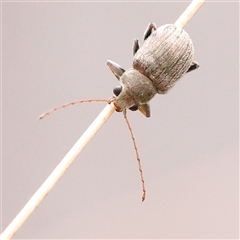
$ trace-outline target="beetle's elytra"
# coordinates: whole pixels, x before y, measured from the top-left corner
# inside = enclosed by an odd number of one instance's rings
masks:
[[[117,64],[109,60],[108,59],[107,64],[118,79],[121,86],[117,86],[114,90],[115,97],[113,101],[118,111],[122,111],[128,108],[133,111],[139,109],[146,117],[150,117],[150,108],[148,103],[157,93],[162,94],[166,93],[184,74],[199,67],[197,63],[193,61],[194,49],[192,41],[188,34],[183,29],[172,24],[166,24],[157,29],[156,25],[150,22],[144,34],[144,43],[142,47],[139,46],[138,40],[134,40],[133,51],[134,56],[132,68],[125,71]]]

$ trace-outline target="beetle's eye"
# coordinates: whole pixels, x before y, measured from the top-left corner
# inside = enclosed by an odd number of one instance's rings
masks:
[[[117,86],[113,89],[113,93],[117,96],[120,94],[122,90],[122,86]]]
[[[136,104],[129,108],[131,111],[135,111],[138,110],[138,106],[140,105]]]

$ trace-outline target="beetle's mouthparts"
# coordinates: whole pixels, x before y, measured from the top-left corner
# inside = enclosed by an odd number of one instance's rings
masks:
[[[124,110],[117,104],[116,100],[116,97],[115,96],[111,96],[113,97],[109,98],[108,102],[109,104],[113,103],[115,107],[117,112],[121,112]]]

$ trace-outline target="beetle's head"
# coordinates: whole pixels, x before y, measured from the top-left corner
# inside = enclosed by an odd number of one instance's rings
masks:
[[[117,109],[117,111],[121,111],[125,109],[129,109],[134,111],[139,109],[140,111],[141,106],[146,105],[154,96],[157,92],[151,80],[139,72],[138,70],[131,68],[125,71],[120,66],[113,62],[108,60],[107,64],[110,69],[120,82],[120,86],[116,86],[113,90],[115,97],[114,103]],[[151,113],[147,114],[147,116]]]

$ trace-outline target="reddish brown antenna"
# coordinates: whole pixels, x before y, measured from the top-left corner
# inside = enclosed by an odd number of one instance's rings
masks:
[[[89,100],[81,100],[68,103],[54,108],[43,114],[38,118],[41,119],[42,119],[53,112],[59,110],[63,108],[65,108],[69,106],[78,104],[88,102],[108,102],[109,104],[109,100],[103,99],[91,99]]]
[[[135,140],[132,129],[128,120],[127,116],[126,112],[127,113],[126,109],[124,110],[123,111],[124,117],[128,126],[131,136],[131,137],[133,141],[134,147],[136,153],[136,157],[138,162],[138,166],[140,174],[140,176],[142,184],[142,189],[143,193],[142,197],[142,201],[144,201],[146,196],[146,192],[144,180],[143,173],[142,169],[139,155]]]
[[[136,153],[136,157],[138,162],[138,167],[140,172],[140,176],[142,184],[142,192],[143,190],[142,201],[144,201],[145,200],[146,192],[144,181],[144,179],[141,164],[139,155],[132,129],[129,122],[127,117],[127,113],[126,108],[123,112],[124,118],[127,124],[133,141],[134,147]],[[81,100],[68,103],[54,108],[48,111],[40,116],[39,119],[42,119],[53,112],[70,106],[82,103],[91,102],[106,102],[110,103],[113,102],[114,97],[109,100],[101,99],[97,99]]]

